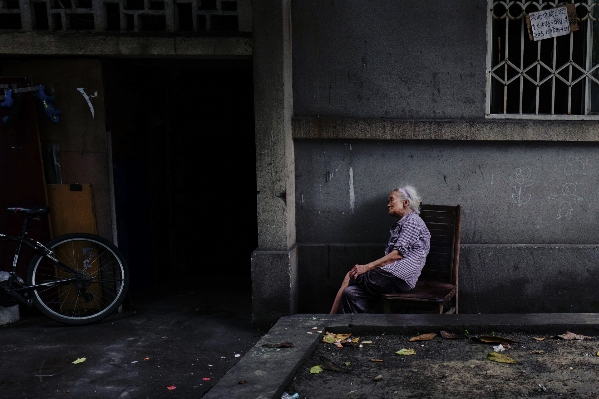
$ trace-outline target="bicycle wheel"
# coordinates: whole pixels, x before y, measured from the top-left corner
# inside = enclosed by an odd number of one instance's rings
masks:
[[[28,273],[28,284],[33,285],[48,283],[47,287],[42,287],[32,291],[32,299],[38,309],[47,316],[59,322],[70,324],[84,324],[100,320],[115,311],[122,302],[128,289],[129,277],[128,267],[122,255],[112,243],[96,235],[78,233],[61,236],[49,242],[46,247],[53,251],[52,255],[74,271],[72,273],[58,268],[48,257],[37,255],[31,262]]]

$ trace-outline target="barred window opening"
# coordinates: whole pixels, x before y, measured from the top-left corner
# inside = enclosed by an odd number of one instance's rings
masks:
[[[486,115],[492,117],[529,118],[556,118],[599,119],[599,0],[589,0],[585,2],[574,2],[579,20],[579,29],[566,35],[538,41],[530,41],[526,24],[526,14],[568,4],[539,0],[525,2],[515,1],[510,2],[490,0],[487,70],[488,79]]]
[[[148,32],[156,34],[163,32],[185,32],[185,36],[192,35],[204,36],[213,32],[219,35],[244,35],[251,32],[251,0],[0,0],[0,32],[17,30],[26,31],[36,30],[61,31],[125,32],[134,34]]]

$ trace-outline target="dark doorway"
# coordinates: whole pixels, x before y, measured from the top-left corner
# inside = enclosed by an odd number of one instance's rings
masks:
[[[213,286],[224,281],[235,288],[250,287],[250,255],[257,245],[256,191],[253,97],[252,60],[146,60],[109,59],[103,63],[108,131],[112,134],[115,190],[119,247],[129,259],[132,291],[168,283],[187,283]]]

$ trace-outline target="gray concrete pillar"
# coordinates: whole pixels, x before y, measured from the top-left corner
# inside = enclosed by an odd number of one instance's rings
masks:
[[[297,252],[295,248],[295,205],[294,152],[291,130],[291,121],[293,109],[290,0],[254,0],[252,4],[254,89],[256,155],[258,238],[258,248],[252,256],[253,316],[254,324],[264,329],[275,323],[280,316],[295,313],[297,300],[296,277]]]

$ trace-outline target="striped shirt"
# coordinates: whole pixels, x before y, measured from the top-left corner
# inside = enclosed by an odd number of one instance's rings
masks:
[[[396,250],[401,254],[403,258],[383,266],[382,269],[405,281],[413,289],[423,268],[430,249],[430,233],[424,222],[416,212],[412,212],[402,218],[391,227],[390,233],[390,237],[385,250],[385,255],[389,254],[391,251]]]

